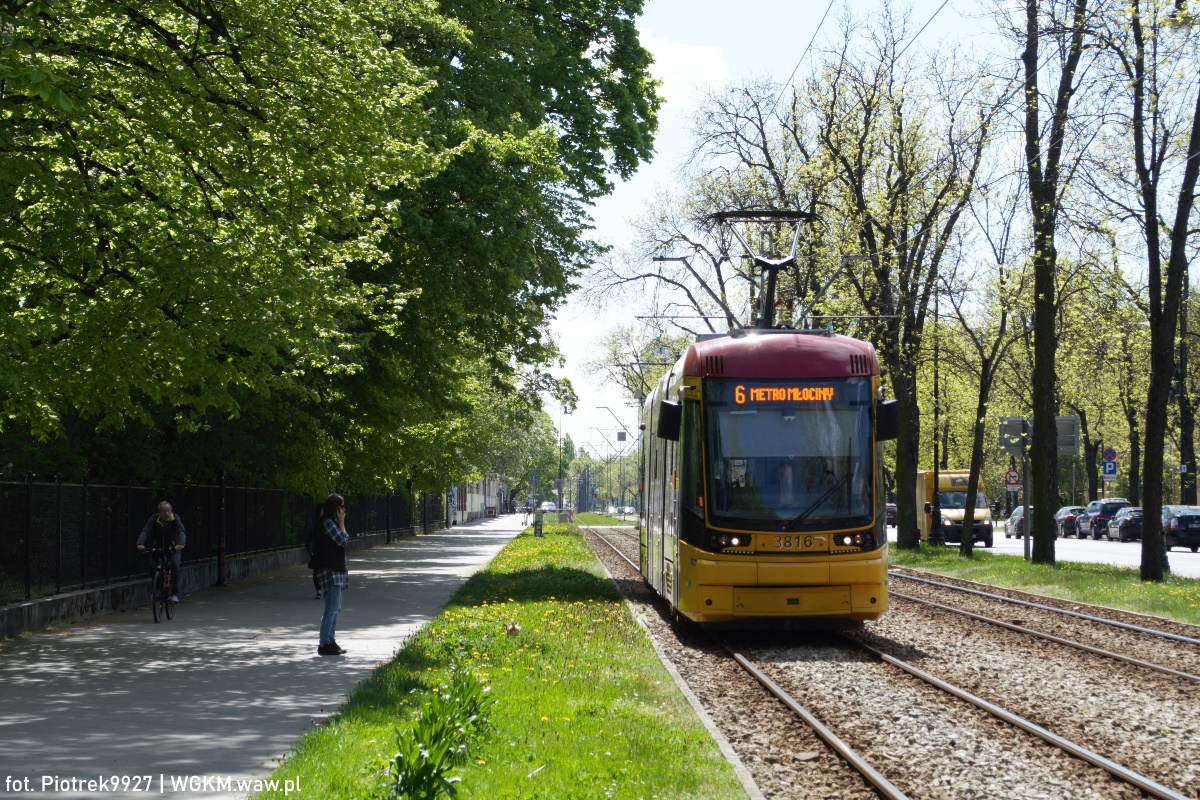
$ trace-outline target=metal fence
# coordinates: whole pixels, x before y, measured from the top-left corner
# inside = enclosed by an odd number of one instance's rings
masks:
[[[136,540],[145,523],[155,514],[159,500],[168,500],[185,525],[188,543],[182,554],[186,564],[301,546],[305,524],[312,516],[317,500],[301,493],[258,488],[190,485],[162,488],[37,482],[0,482],[0,604],[141,577],[149,573],[147,558],[136,551]],[[354,535],[385,532],[391,534],[435,528],[442,518],[444,500],[439,496],[347,495],[346,528]]]

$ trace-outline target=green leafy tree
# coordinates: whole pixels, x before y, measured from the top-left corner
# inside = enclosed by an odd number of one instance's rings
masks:
[[[380,34],[382,19],[390,17],[451,36],[458,30],[418,2],[320,0],[300,6],[282,1],[194,6],[159,0],[123,6],[102,0],[23,5],[3,19],[7,52],[34,43],[29,59],[44,65],[71,108],[22,81],[0,87],[0,272],[5,306],[0,337],[0,420],[28,420],[35,435],[59,433],[64,416],[76,414],[116,427],[131,419],[152,423],[151,409],[165,405],[187,418],[212,409],[237,414],[239,387],[258,392],[292,388],[313,372],[353,372],[359,342],[344,326],[355,315],[395,320],[410,293],[393,285],[347,281],[346,264],[379,261],[380,218],[370,188],[416,183],[445,166],[449,154],[429,139],[420,97],[429,89],[428,79]]]
[[[546,329],[547,315],[595,253],[585,239],[588,204],[649,155],[659,104],[633,21],[641,3],[523,4],[319,1],[299,9],[281,2],[191,10],[163,0],[125,9],[97,0],[71,5],[49,1],[4,7],[4,111],[0,277],[7,288],[0,373],[1,437],[43,470],[101,473],[127,480],[212,480],[222,471],[239,480],[311,489],[380,490],[436,488],[478,472],[515,470],[509,437],[523,438],[545,397],[570,406],[574,392],[543,371],[557,356]],[[44,69],[70,101],[64,105],[13,76],[34,65]],[[31,440],[58,432],[65,438],[38,445]]]

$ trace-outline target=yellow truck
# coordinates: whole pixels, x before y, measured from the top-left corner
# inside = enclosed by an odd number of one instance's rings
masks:
[[[966,507],[970,470],[942,470],[937,472],[938,490],[942,527],[946,543],[959,543],[962,537],[964,516]],[[932,511],[934,487],[934,470],[925,470],[917,472],[916,491],[916,509],[921,539],[927,542],[932,521]],[[974,513],[973,542],[980,542],[986,547],[993,547],[993,519],[986,498],[984,477],[981,473],[979,477]]]

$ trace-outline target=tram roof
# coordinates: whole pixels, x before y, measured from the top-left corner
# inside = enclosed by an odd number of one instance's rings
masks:
[[[777,330],[763,331],[747,330],[737,334],[701,340],[691,345],[684,357],[683,374],[688,376],[709,377],[784,379],[851,377],[879,374],[874,347],[868,342],[844,336],[810,332]]]

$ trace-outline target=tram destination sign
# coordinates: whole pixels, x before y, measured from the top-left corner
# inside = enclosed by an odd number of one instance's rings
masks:
[[[797,402],[819,402],[834,400],[835,390],[833,386],[755,386],[748,388],[743,385],[737,385],[734,390],[734,400],[739,405],[750,403]]]

